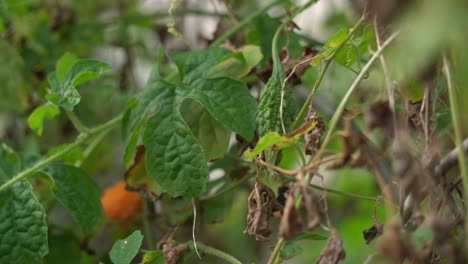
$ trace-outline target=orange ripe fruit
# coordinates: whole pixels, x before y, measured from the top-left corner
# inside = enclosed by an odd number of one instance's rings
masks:
[[[106,189],[105,190],[101,198],[101,202],[106,215],[109,219],[121,222],[125,222],[130,220],[137,216],[141,213],[143,206],[143,201],[139,193],[135,192],[130,192],[125,189],[126,183],[123,181],[119,181],[112,186]]]

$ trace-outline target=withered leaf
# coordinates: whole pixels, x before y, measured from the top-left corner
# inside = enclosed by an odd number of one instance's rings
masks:
[[[371,105],[370,109],[366,112],[365,117],[366,126],[369,131],[375,128],[380,127],[386,129],[389,134],[393,134],[392,119],[392,113],[387,102],[379,101]]]
[[[363,236],[366,242],[366,244],[368,244],[372,241],[378,236],[380,236],[383,232],[383,225],[380,223],[376,221],[375,221],[373,226],[368,229],[362,231],[363,235]]]
[[[313,189],[309,187],[302,181],[300,185],[300,190],[302,194],[304,204],[307,214],[307,228],[312,229],[316,227],[320,224],[321,220],[321,216],[325,211],[325,207],[321,201],[319,194]]]
[[[276,211],[281,210],[282,206],[278,203],[276,199],[273,191],[267,186],[258,181],[257,181],[254,188],[249,196],[248,200],[248,204],[247,225],[243,234],[254,235],[256,240],[263,241],[267,239],[271,233],[268,223],[269,217]]]
[[[140,145],[137,149],[132,166],[127,170],[124,177],[126,184],[127,190],[140,192],[141,195],[147,199],[153,201],[158,201],[163,191],[159,184],[155,180],[146,173],[145,162],[146,151],[145,147]]]
[[[287,242],[294,238],[294,236],[302,230],[302,222],[300,216],[297,211],[295,206],[294,187],[289,193],[287,197],[280,224],[279,229],[279,236],[284,238]]]
[[[328,243],[321,253],[319,257],[316,262],[316,264],[335,264],[339,262],[340,260],[344,260],[346,256],[345,249],[344,251],[343,245],[343,241],[342,239],[336,231],[335,229],[331,229],[330,232],[330,237]]]
[[[313,128],[305,134],[305,143],[306,141],[305,153],[308,155],[314,155],[321,145],[321,138],[322,134],[326,129],[325,123],[324,123],[322,118],[311,108],[309,108],[309,111],[305,119],[306,124],[307,123],[312,123],[316,122],[316,124],[314,128]]]

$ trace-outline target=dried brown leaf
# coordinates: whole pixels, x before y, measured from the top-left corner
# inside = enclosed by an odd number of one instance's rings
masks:
[[[368,228],[370,229],[363,230],[363,236],[366,242],[367,245],[377,237],[383,234],[383,224],[377,221],[375,221],[372,227]]]
[[[345,249],[344,251],[343,245],[343,241],[342,239],[336,231],[335,229],[331,229],[330,232],[330,237],[328,243],[321,253],[319,257],[316,262],[316,264],[335,264],[339,262],[340,260],[344,260],[346,256]]]
[[[320,196],[317,191],[313,189],[308,186],[302,181],[300,185],[300,190],[302,194],[304,206],[306,210],[307,214],[307,228],[312,229],[320,225],[321,221],[321,217],[325,212],[325,206],[321,200]]]
[[[267,239],[271,233],[268,223],[269,218],[275,211],[279,211],[282,207],[275,198],[274,192],[267,186],[258,181],[257,181],[254,188],[249,196],[248,200],[248,204],[247,225],[243,234],[254,235],[256,240],[263,241]]]
[[[320,147],[321,145],[321,138],[322,134],[326,129],[325,123],[324,123],[322,118],[311,108],[309,108],[309,111],[305,119],[306,124],[307,123],[312,123],[316,122],[316,123],[315,127],[305,134],[305,139],[306,143],[305,152],[308,155],[314,155]]]
[[[286,241],[290,241],[294,236],[302,230],[302,222],[297,210],[296,211],[294,193],[295,187],[289,193],[284,208],[282,217],[279,228],[279,236],[284,238]]]

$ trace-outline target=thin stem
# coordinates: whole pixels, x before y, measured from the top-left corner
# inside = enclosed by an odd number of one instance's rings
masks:
[[[464,200],[468,202],[468,170],[466,165],[465,152],[463,151],[462,132],[460,115],[458,102],[456,96],[457,96],[456,87],[454,87],[452,76],[451,66],[447,55],[444,55],[443,61],[444,67],[444,71],[447,79],[447,83],[450,103],[450,108],[451,112],[455,135],[455,144],[457,148],[459,165],[461,177],[463,183],[464,193]],[[465,232],[468,232],[468,209],[465,216]]]
[[[75,166],[79,168],[82,164],[91,154],[110,131],[112,129],[107,129],[99,134],[95,137],[84,151],[83,154],[83,158],[75,162]]]
[[[285,243],[285,242],[284,238],[281,237],[277,242],[273,251],[272,256],[271,254],[269,261],[268,259],[268,264],[274,264],[276,261],[276,259],[279,255],[280,250],[281,250]]]
[[[274,6],[279,4],[283,2],[283,0],[277,0],[262,8],[258,10],[252,14],[241,21],[214,41],[210,46],[217,46],[221,45],[224,41],[228,39],[239,31],[243,28],[248,25],[256,18]]]
[[[65,112],[67,116],[72,123],[76,130],[81,133],[87,133],[89,132],[89,128],[86,127],[76,115],[73,111],[67,110],[65,110]]]
[[[5,183],[0,186],[0,193],[17,182],[31,175],[39,169],[58,159],[83,143],[93,136],[102,132],[103,131],[113,127],[121,121],[123,115],[120,115],[101,125],[91,129],[90,128],[88,133],[82,133],[77,136],[76,140],[65,148],[58,152],[37,163],[31,167],[22,171]]]
[[[324,191],[328,193],[332,193],[344,196],[349,198],[363,200],[377,202],[375,201],[379,201],[379,198],[377,197],[364,196],[356,194],[350,193],[329,188],[320,186],[315,184],[310,183],[309,185],[314,188],[319,190]]]
[[[292,126],[292,130],[296,129],[300,125],[301,121],[305,116],[306,111],[311,103],[312,99],[321,83],[333,59],[344,46],[354,35],[358,28],[360,27],[364,20],[364,17],[361,17],[357,22],[350,30],[348,34],[344,40],[336,47],[334,51],[330,56],[325,59],[325,64],[320,74],[315,82],[313,87],[311,91],[296,118]]]
[[[198,249],[203,252],[217,257],[222,259],[230,263],[235,264],[241,264],[241,262],[239,260],[232,256],[224,252],[219,250],[200,243],[198,241],[197,245]],[[187,242],[187,244],[191,247],[189,248],[194,248],[194,245],[192,241]]]

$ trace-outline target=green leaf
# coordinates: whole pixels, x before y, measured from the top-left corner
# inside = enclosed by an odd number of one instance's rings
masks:
[[[72,66],[68,72],[65,78],[65,83],[70,85],[77,86],[85,82],[96,78],[100,76],[104,72],[112,68],[108,64],[100,61],[88,59],[79,60],[74,64]]]
[[[78,61],[78,57],[75,55],[71,53],[67,52],[57,61],[56,70],[57,77],[59,81],[64,81],[67,74],[70,70],[73,65]]]
[[[118,240],[113,246],[110,253],[110,258],[114,264],[129,264],[137,254],[141,246],[142,240],[143,240],[143,236],[139,230],[135,230],[131,235],[126,238],[122,240]]]
[[[199,143],[203,148],[206,159],[211,160],[223,157],[228,148],[231,132],[225,127],[213,118],[206,108],[205,108],[200,104],[193,100],[187,100],[182,103],[180,110],[184,119]]]
[[[60,110],[56,106],[49,103],[47,103],[36,108],[31,114],[28,118],[28,123],[32,130],[36,132],[39,136],[41,136],[43,131],[43,127],[44,121],[48,119],[52,119],[60,113]]]
[[[7,191],[0,193],[0,263],[42,263],[42,259],[48,252],[47,230],[46,217],[45,211],[33,193],[32,187],[30,183],[24,180],[16,183]],[[8,195],[8,199],[4,198]]]
[[[302,254],[303,250],[297,243],[293,242],[289,242],[281,249],[280,254],[281,258],[287,260],[299,255]]]
[[[263,58],[260,48],[258,46],[249,45],[245,46],[239,51],[228,55],[224,58],[217,64],[212,67],[205,72],[204,77],[206,78],[227,77],[236,78],[240,78],[248,74],[252,68],[256,66]]]
[[[295,137],[289,138],[291,137],[281,136],[279,133],[275,132],[269,132],[260,139],[255,147],[252,151],[248,150],[244,153],[245,157],[250,160],[255,158],[255,156],[256,156],[268,148],[274,146],[278,149],[280,149],[291,145],[296,143],[297,139]]]
[[[142,264],[164,264],[166,263],[163,252],[161,250],[157,250],[155,251],[150,251],[145,253],[143,257]]]
[[[217,122],[248,140],[253,138],[255,126],[256,103],[244,83],[228,78],[205,79],[203,73],[227,55],[229,51],[219,48],[211,48],[204,50],[172,54],[171,57],[176,63],[182,78],[181,83],[174,84],[161,80],[151,80],[147,85],[138,98],[138,104],[131,114],[130,121],[130,127],[132,131],[137,130],[142,120],[157,106],[157,112],[147,120],[143,136],[143,143],[147,149],[146,160],[146,170],[168,193],[174,196],[182,195],[187,197],[200,195],[205,191],[208,178],[207,157],[202,147],[181,115],[180,109],[182,102],[188,98],[193,99],[205,107],[207,111]],[[214,154],[218,155],[219,150],[215,150]]]
[[[348,29],[342,28],[330,37],[324,46],[324,50],[317,55],[311,60],[310,65],[312,66],[316,66],[323,60],[327,58],[334,53],[339,46],[345,41],[348,34]],[[358,50],[351,41],[347,41],[341,49],[337,53],[334,58],[335,61],[347,67],[349,67],[354,64],[357,59],[357,54]]]
[[[44,172],[50,176],[54,183],[52,190],[53,195],[64,205],[73,217],[80,225],[85,233],[88,234],[92,233],[98,225],[103,215],[103,211],[100,199],[100,190],[96,183],[81,169],[69,165],[55,164],[47,167]]]
[[[86,59],[78,60],[74,55],[67,53],[58,60],[56,71],[49,74],[48,79],[51,88],[46,97],[50,102],[57,106],[63,107],[69,110],[73,110],[74,106],[80,102],[81,97],[75,87],[81,84],[98,77],[105,71],[111,68],[108,64],[96,60]]]

